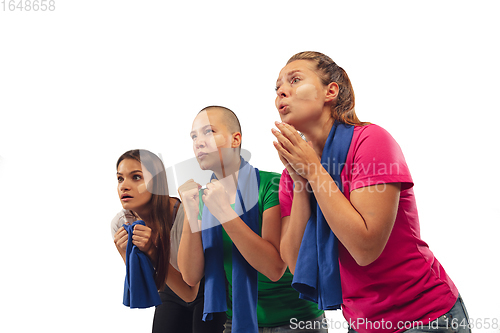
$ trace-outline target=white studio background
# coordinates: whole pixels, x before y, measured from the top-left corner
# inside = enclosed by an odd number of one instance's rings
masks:
[[[299,51],[317,50],[330,56],[349,73],[356,93],[358,117],[385,127],[401,145],[414,179],[423,237],[458,286],[473,321],[500,318],[498,278],[500,196],[496,190],[499,140],[494,126],[498,125],[500,106],[498,99],[500,68],[498,5],[496,1],[300,1],[204,2],[55,0],[55,11],[9,11],[8,0],[0,11],[0,205],[2,216],[0,295],[1,302],[0,327],[1,332],[32,332],[39,329],[54,332],[150,332],[153,310],[131,310],[122,305],[124,267],[111,239],[109,222],[121,207],[116,193],[115,162],[126,149],[145,148],[162,155],[167,167],[193,157],[189,133],[194,115],[206,105],[224,105],[234,110],[242,122],[243,146],[252,153],[251,163],[260,169],[281,172],[282,168],[272,145],[271,127],[279,117],[274,105],[276,77],[290,56]],[[342,314],[327,313],[337,325],[342,325]],[[482,329],[473,331],[496,332],[500,329]],[[333,332],[347,332],[346,328],[329,330]]]

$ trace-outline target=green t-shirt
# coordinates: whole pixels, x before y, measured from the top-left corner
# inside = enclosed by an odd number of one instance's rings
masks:
[[[258,273],[258,294],[257,315],[259,327],[272,327],[290,324],[290,319],[295,318],[299,321],[312,319],[321,315],[323,311],[318,309],[317,304],[299,298],[299,293],[291,287],[293,276],[287,268],[283,276],[277,282],[273,282],[261,273]],[[262,215],[264,211],[279,204],[279,187],[280,175],[276,173],[263,171],[259,171],[260,177],[259,196],[258,200],[259,210],[259,217],[260,233],[262,229]],[[228,305],[227,315],[230,320],[232,317],[232,242],[223,227],[224,266],[228,283]],[[200,213],[201,215],[203,204],[200,199]]]

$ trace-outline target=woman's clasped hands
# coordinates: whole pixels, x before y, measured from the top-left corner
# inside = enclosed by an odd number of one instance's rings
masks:
[[[284,122],[275,122],[277,130],[273,128],[272,132],[278,140],[273,142],[275,147],[278,152],[279,158],[286,168],[294,182],[306,182],[317,174],[322,167],[317,154],[313,148],[311,142],[305,141],[294,127]]]
[[[222,223],[226,222],[234,218],[234,211],[231,207],[231,204],[229,196],[223,184],[218,179],[214,179],[203,189],[201,197],[204,205],[206,205],[210,212],[214,216]],[[200,207],[199,200],[200,197],[199,192],[202,186],[191,179],[178,188],[179,195],[181,196],[191,229],[192,232],[200,231],[201,229],[200,221],[198,220]]]
[[[132,244],[137,246],[137,248],[148,255],[152,260],[155,247],[151,235],[151,228],[139,224],[134,226],[132,238]],[[128,240],[128,233],[122,225],[115,234],[114,238],[114,242],[116,247],[123,258],[125,257]]]

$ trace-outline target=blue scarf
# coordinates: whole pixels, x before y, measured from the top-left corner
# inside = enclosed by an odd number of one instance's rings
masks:
[[[124,287],[123,304],[132,308],[147,308],[153,306],[157,306],[162,303],[154,281],[154,268],[149,258],[132,243],[133,229],[135,225],[140,224],[145,226],[145,224],[142,220],[138,220],[131,225],[123,225],[128,234],[128,241],[126,251],[126,274]]]
[[[205,291],[203,320],[211,320],[214,312],[225,312],[227,308],[226,297],[225,275],[223,259],[223,244],[222,227],[220,223],[204,205],[202,216],[202,238],[205,261]],[[243,257],[233,243],[232,250],[232,267],[233,307],[232,332],[258,333],[257,310],[257,272]],[[259,213],[258,200],[260,177],[258,170],[241,158],[236,197],[234,210],[240,217],[256,234],[260,234],[259,229]],[[216,178],[213,174],[211,179]]]
[[[311,215],[308,221],[303,237],[297,260],[295,272],[291,286],[300,293],[300,298],[312,301],[318,304],[318,308],[324,310],[332,310],[339,309],[342,302],[342,294],[339,269],[338,254],[338,241],[326,221],[314,195],[311,195]],[[345,163],[352,138],[354,126],[342,124],[335,122],[326,141],[322,154],[321,163],[336,183],[340,191],[342,191],[341,172]]]

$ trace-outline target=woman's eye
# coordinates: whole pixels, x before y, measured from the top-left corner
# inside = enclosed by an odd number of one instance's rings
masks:
[[[139,175],[134,175],[133,178],[135,180],[140,180],[143,178]]]
[[[196,139],[196,135],[192,135],[191,137],[193,141]]]
[[[119,177],[117,178],[118,182],[119,183],[123,182],[123,178],[121,177]]]
[[[292,78],[291,82],[292,84],[297,83],[301,80],[300,79],[296,77]]]
[[[280,86],[276,86],[275,89],[276,92],[279,90]]]
[[[213,133],[213,130],[211,129],[206,129],[205,132],[205,134],[209,134]]]

